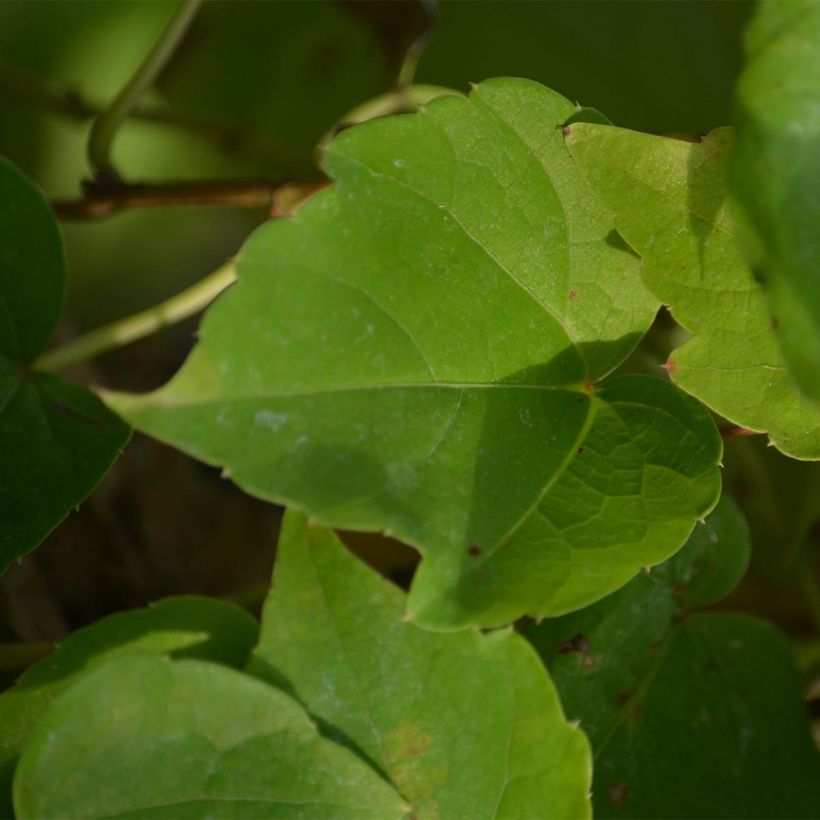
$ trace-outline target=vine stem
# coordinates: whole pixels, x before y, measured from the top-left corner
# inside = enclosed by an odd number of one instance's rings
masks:
[[[236,280],[235,266],[233,259],[192,286],[156,306],[91,331],[69,343],[44,354],[34,365],[35,369],[55,372],[150,335],[165,327],[176,323],[201,311],[220,293]]]
[[[110,158],[111,146],[115,135],[121,124],[147,87],[152,84],[176,49],[199,8],[202,0],[182,0],[165,28],[132,76],[107,108],[94,120],[89,136],[87,154],[92,170],[98,175],[114,175],[114,169]]]

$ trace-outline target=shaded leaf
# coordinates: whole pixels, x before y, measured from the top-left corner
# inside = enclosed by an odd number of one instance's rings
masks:
[[[26,180],[14,166],[0,156],[0,358],[25,366],[41,353],[54,333],[62,308],[65,290],[65,267],[62,244],[57,223],[43,194]]]
[[[179,374],[165,388],[143,397],[107,395],[107,401],[139,428],[209,463],[219,464],[242,488],[255,495],[308,510],[325,524],[353,529],[386,531],[419,548],[426,556],[408,601],[411,618],[436,627],[506,624],[523,613],[554,614],[595,600],[626,581],[643,564],[659,562],[676,550],[718,496],[720,441],[706,411],[660,380],[632,378],[592,387],[626,357],[651,321],[657,305],[641,285],[638,260],[622,241],[565,149],[559,126],[577,110],[567,100],[528,80],[493,80],[478,86],[468,99],[450,96],[435,100],[419,114],[380,119],[343,132],[328,148],[325,164],[338,182],[303,206],[295,218],[266,224],[246,244],[239,259],[239,281],[205,316],[198,345]]]
[[[45,716],[54,700],[90,669],[116,657],[146,652],[204,659],[239,667],[244,665],[258,635],[258,626],[246,612],[230,604],[207,598],[187,596],[162,600],[148,608],[114,614],[72,634],[50,655],[36,663],[24,673],[14,687],[0,696],[0,815],[10,816],[11,784],[16,762],[33,730]]]
[[[674,382],[732,421],[751,430],[767,432],[775,445],[789,456],[806,459],[820,459],[820,409],[812,405],[793,384],[773,330],[763,294],[742,256],[731,227],[726,177],[732,140],[729,130],[719,130],[695,144],[593,124],[572,125],[566,142],[587,176],[615,214],[617,230],[644,259],[643,280],[694,338],[675,351],[667,366]]]
[[[472,630],[438,635],[404,621],[404,594],[348,553],[330,531],[307,523],[302,515],[290,511],[284,521],[272,591],[264,609],[262,632],[248,670],[292,692],[321,724],[326,734],[354,749],[391,780],[419,818],[456,817],[484,818],[559,817],[588,817],[589,765],[588,748],[581,732],[566,723],[553,688],[536,656],[516,634],[507,630],[484,635]]]
[[[14,784],[14,804],[18,818],[184,817],[333,818],[397,818],[403,815],[402,801],[382,779],[347,750],[322,738],[298,705],[285,694],[247,676],[221,666],[197,660],[172,661],[149,655],[116,658],[88,673],[58,700],[38,727],[19,763]]]
[[[33,549],[98,483],[130,436],[130,429],[89,392],[51,376],[29,372],[28,366],[48,344],[61,312],[65,286],[65,267],[58,225],[44,197],[15,167],[0,157],[0,452],[4,453],[0,475],[0,574],[11,562]]]
[[[0,451],[3,455],[0,473],[0,572],[4,572],[12,562],[36,547],[57,524],[93,490],[129,439],[131,430],[96,397],[83,388],[47,374],[21,373],[0,363]]]
[[[786,3],[764,0],[747,33],[747,64],[737,88],[738,147],[734,158],[732,179],[740,231],[749,262],[762,281],[767,294],[784,354],[798,383],[808,396],[820,402],[820,195],[820,5],[810,0]]]
[[[749,541],[743,517],[726,496],[676,556],[585,611],[525,627],[525,632],[550,668],[569,718],[578,719],[591,740],[595,757],[593,792],[596,817],[809,817],[820,803],[820,759],[810,740],[807,714],[799,696],[799,686],[788,642],[767,624],[747,617],[716,613],[690,615],[693,609],[711,604],[733,590],[748,563]]]

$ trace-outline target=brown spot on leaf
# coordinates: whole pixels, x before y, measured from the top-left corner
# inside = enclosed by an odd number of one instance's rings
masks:
[[[575,636],[561,644],[559,651],[565,654],[570,653],[587,654],[590,650],[590,644],[588,638],[581,633],[575,634]]]
[[[565,137],[570,135],[571,134],[571,130],[570,126],[563,126],[562,128],[562,132]]]
[[[581,454],[584,452],[584,447],[578,447],[576,452],[580,455]]]
[[[615,697],[615,704],[616,708],[620,708],[626,705],[630,699],[632,695],[631,691],[625,690],[618,693]]]
[[[479,556],[482,551],[480,547],[476,544],[471,544],[468,549],[468,553],[472,556]]]
[[[578,295],[576,290],[572,288],[569,292],[568,297],[571,300],[576,300]]]
[[[626,784],[612,784],[609,789],[609,795],[612,803],[617,806],[622,806],[626,804],[628,800],[628,790]]]

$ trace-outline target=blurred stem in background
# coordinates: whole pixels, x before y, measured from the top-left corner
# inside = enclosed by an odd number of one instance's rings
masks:
[[[96,178],[102,181],[120,180],[110,158],[112,143],[118,129],[145,90],[153,83],[177,48],[200,6],[202,0],[182,0],[165,28],[133,75],[107,108],[95,120],[90,131],[88,143],[88,159]]]

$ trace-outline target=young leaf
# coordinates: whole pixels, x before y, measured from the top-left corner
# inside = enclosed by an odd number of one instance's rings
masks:
[[[19,819],[44,817],[87,818],[119,817],[370,818],[377,820],[402,817],[405,808],[395,791],[353,753],[321,737],[303,711],[287,695],[239,672],[198,660],[169,661],[154,655],[119,657],[85,675],[58,700],[36,730],[19,763],[14,782],[14,806]]]
[[[643,258],[645,283],[694,337],[675,352],[666,365],[674,382],[727,418],[751,430],[768,432],[773,443],[787,455],[805,459],[820,459],[820,408],[813,406],[793,384],[771,324],[763,293],[742,257],[730,223],[726,176],[732,137],[730,130],[715,130],[698,145],[594,124],[572,125],[566,142],[587,176],[615,214],[617,230]]]
[[[749,554],[748,532],[737,508],[726,497],[675,558],[634,580],[616,594],[581,612],[524,629],[550,668],[568,715],[580,721],[591,741],[595,757],[593,794],[596,817],[808,817],[820,802],[820,759],[812,746],[790,649],[784,638],[766,624],[746,617],[714,613],[690,615],[691,610],[712,604],[732,590],[745,570]]]
[[[204,659],[239,667],[243,666],[258,636],[258,625],[247,613],[235,606],[212,599],[188,596],[162,600],[148,608],[117,613],[78,631],[67,638],[53,654],[41,660],[26,671],[13,688],[0,696],[0,816],[11,816],[11,785],[16,762],[32,732],[48,711],[53,701],[88,670],[116,657],[146,652]]]
[[[0,157],[0,451],[3,457],[0,472],[0,575],[10,563],[33,549],[98,483],[130,436],[130,430],[91,393],[52,376],[32,372],[27,368],[47,344],[59,319],[65,286],[65,268],[58,226],[44,197],[11,165]]]
[[[337,184],[305,204],[295,218],[266,224],[248,241],[239,258],[239,281],[206,315],[197,346],[179,374],[163,389],[143,397],[108,395],[107,401],[137,427],[210,463],[222,465],[238,485],[257,496],[303,508],[328,525],[393,533],[426,554],[408,604],[411,618],[438,628],[506,624],[523,613],[554,614],[596,599],[627,580],[643,564],[660,562],[684,542],[696,518],[708,512],[718,495],[720,442],[706,411],[658,380],[632,379],[592,388],[628,354],[651,320],[657,306],[640,281],[637,258],[622,242],[566,150],[559,125],[577,110],[568,101],[533,82],[495,79],[476,87],[468,99],[452,96],[435,100],[419,114],[380,119],[342,133],[329,147],[325,163]],[[568,507],[559,500],[563,493],[574,495]]]
[[[787,3],[763,0],[748,31],[746,47],[748,61],[737,89],[738,144],[733,164],[732,183],[741,237],[751,265],[763,283],[775,321],[775,328],[794,376],[807,395],[820,402],[820,197],[820,4],[811,0],[799,0]]]
[[[484,635],[476,631],[441,634],[423,630],[403,619],[404,594],[352,556],[328,529],[308,524],[303,516],[291,511],[285,516],[272,591],[264,609],[262,631],[248,670],[292,692],[324,728],[326,734],[353,749],[389,778],[419,818],[454,817],[473,818],[588,817],[590,762],[584,734],[565,722],[556,694],[536,656],[519,636],[507,629]]]

